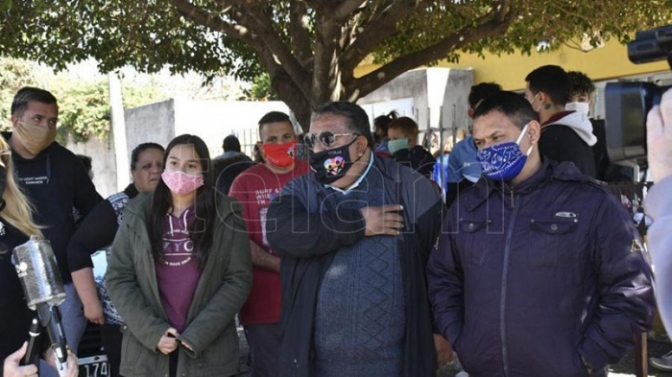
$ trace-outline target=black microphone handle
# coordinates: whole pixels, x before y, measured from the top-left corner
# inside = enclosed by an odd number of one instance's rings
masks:
[[[65,365],[67,358],[66,337],[62,326],[60,312],[57,306],[52,306],[45,303],[43,304],[38,304],[37,307],[38,317],[42,326],[46,329],[49,338],[50,346],[55,352],[57,359],[61,364]]]
[[[36,318],[32,320],[29,330],[29,337],[27,350],[21,365],[27,365],[32,364],[39,365],[39,347],[36,347],[36,339],[41,335],[39,320]]]

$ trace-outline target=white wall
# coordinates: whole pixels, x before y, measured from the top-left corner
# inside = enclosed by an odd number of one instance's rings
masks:
[[[371,115],[372,109],[384,108],[389,112],[389,104],[399,112],[415,119],[421,131],[419,141],[423,138],[425,133],[429,130],[437,131],[444,130],[439,135],[442,143],[453,137],[458,129],[466,129],[470,122],[468,115],[468,103],[467,98],[473,83],[473,70],[469,69],[432,68],[425,68],[406,72],[358,101]],[[410,114],[406,109],[410,103],[412,107]],[[378,116],[377,111],[373,111]]]
[[[165,147],[175,136],[175,101],[171,98],[170,100],[139,107],[125,110],[125,119],[127,146],[126,152],[130,158],[131,152],[137,145],[148,142],[152,142],[157,143]]]
[[[187,133],[199,136],[206,142],[213,158],[223,153],[222,141],[228,134],[235,134],[239,137],[244,152],[251,156],[254,143],[259,139],[257,121],[269,111],[280,111],[288,113],[290,109],[283,103],[278,101],[264,102],[200,101],[176,99],[125,110],[125,120],[127,145],[116,150],[120,153],[128,153],[129,163],[132,150],[141,143],[152,142],[165,146],[176,136]],[[94,138],[82,143],[67,142],[66,147],[75,153],[91,156],[93,161],[94,184],[103,198],[116,193],[116,164],[113,137],[103,141]],[[122,168],[130,174],[130,165]]]
[[[188,133],[201,137],[206,143],[213,158],[223,153],[222,144],[224,137],[234,133],[239,139],[246,154],[251,155],[253,145],[258,139],[258,120],[268,112],[273,111],[289,112],[288,107],[281,101],[256,102],[236,101],[198,101],[182,99],[175,99],[174,136]]]

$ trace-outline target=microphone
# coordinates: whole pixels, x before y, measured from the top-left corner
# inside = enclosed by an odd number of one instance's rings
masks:
[[[32,310],[36,310],[40,324],[45,328],[50,342],[50,347],[54,350],[56,357],[56,365],[60,376],[65,376],[67,359],[66,337],[62,326],[60,312],[57,307],[65,300],[66,296],[62,280],[50,242],[45,239],[32,235],[28,242],[18,246],[13,250],[12,261],[15,267],[23,288],[28,307]]]

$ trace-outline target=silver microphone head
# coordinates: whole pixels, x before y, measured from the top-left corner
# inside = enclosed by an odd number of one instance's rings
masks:
[[[45,303],[51,306],[58,306],[65,300],[66,296],[62,280],[55,257],[50,243],[48,240],[32,235],[29,241],[14,248],[13,252],[12,261],[15,267],[23,288],[28,307],[33,310],[36,310],[36,305]]]

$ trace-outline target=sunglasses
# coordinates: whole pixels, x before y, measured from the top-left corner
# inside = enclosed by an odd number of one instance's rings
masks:
[[[326,148],[331,148],[335,143],[337,137],[342,136],[353,136],[357,137],[362,135],[355,133],[334,133],[330,131],[323,131],[318,134],[310,133],[305,134],[304,141],[307,147],[311,149],[315,147],[317,140]]]

